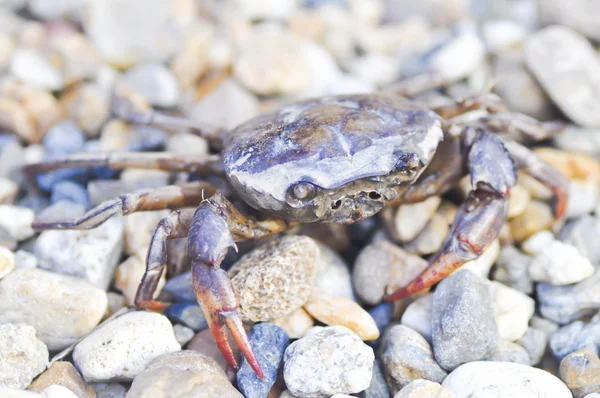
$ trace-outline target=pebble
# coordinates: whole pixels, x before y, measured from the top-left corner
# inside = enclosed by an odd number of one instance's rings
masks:
[[[498,258],[500,253],[500,243],[498,239],[495,239],[491,244],[479,257],[474,260],[469,261],[462,265],[459,269],[468,270],[483,278],[487,278],[490,270]]]
[[[320,249],[319,266],[318,264],[319,271],[316,277],[315,283],[315,287],[328,293],[334,296],[346,298],[350,300],[356,301],[352,287],[352,281],[349,269],[344,259],[337,253],[322,243],[318,243]]]
[[[131,307],[135,305],[135,298],[139,286],[146,268],[146,254],[145,251],[128,257],[123,263],[118,265],[114,274],[114,287],[122,293],[125,298],[127,305]],[[166,271],[162,275],[159,279],[153,298],[157,298],[160,294],[166,282]]]
[[[575,246],[580,254],[587,258],[592,264],[598,264],[600,261],[600,246],[597,245],[595,238],[600,231],[600,219],[596,216],[586,215],[568,223],[561,231],[559,236],[561,240],[568,244]]]
[[[0,177],[0,204],[12,204],[15,200],[19,191],[19,187],[16,183],[9,179]]]
[[[600,360],[597,355],[585,349],[581,349],[570,354],[561,361],[560,366],[560,377],[567,385],[576,397],[582,397],[588,394],[600,392]]]
[[[55,203],[61,201],[68,201],[78,203],[82,205],[86,208],[90,208],[91,206],[86,188],[80,184],[70,181],[60,181],[52,186],[50,203]]]
[[[391,322],[394,314],[394,303],[390,302],[383,302],[372,308],[368,312],[375,322],[379,330],[380,336],[382,335],[384,331]]]
[[[197,302],[179,302],[172,305],[166,310],[165,315],[174,321],[181,323],[191,328],[196,332],[207,328],[208,324],[200,307]]]
[[[555,286],[544,283],[537,284],[537,295],[540,312],[542,316],[557,323],[564,324],[577,319],[585,315],[590,315],[600,309],[600,272],[596,272],[591,276],[583,281],[572,285],[562,286]]]
[[[516,241],[521,241],[542,230],[550,228],[554,220],[550,207],[545,203],[535,200],[531,200],[528,204],[524,213],[515,217],[508,221],[512,237]]]
[[[177,352],[166,353],[155,358],[136,376],[127,394],[128,398],[154,397],[159,398],[186,396],[201,398],[211,398],[215,397],[230,398],[244,398],[231,384],[224,373],[214,360],[195,351],[185,350]]]
[[[538,282],[544,282],[559,286],[564,285],[568,285],[580,282],[591,276],[595,271],[594,266],[590,263],[588,259],[581,255],[574,246],[558,241],[554,241],[540,253],[531,261],[529,268],[529,275],[532,280]]]
[[[0,280],[14,270],[15,266],[15,257],[14,253],[10,250],[4,247],[0,247]]]
[[[420,333],[428,342],[432,342],[432,332],[431,319],[433,300],[433,294],[428,294],[418,298],[410,304],[408,306],[404,312],[401,319],[401,324],[406,326]]]
[[[78,85],[72,98],[64,97],[66,107],[70,116],[84,131],[88,137],[97,137],[103,125],[110,116],[110,100],[109,95],[103,87],[95,83],[83,83]]]
[[[344,326],[351,330],[364,340],[376,340],[380,335],[378,327],[374,320],[368,312],[363,309],[355,302],[345,298],[332,296],[327,293],[314,288],[306,303],[304,304],[304,308],[312,317],[325,324],[331,326]]]
[[[95,330],[77,344],[73,352],[73,360],[87,382],[129,381],[145,369],[152,359],[163,354],[180,350],[181,348],[175,337],[171,323],[163,315],[149,312],[132,312],[123,315]]]
[[[399,206],[394,217],[394,236],[402,242],[407,242],[417,237],[435,213],[441,202],[441,197],[433,196],[423,201],[412,204],[407,204]]]
[[[53,125],[46,134],[43,139],[43,145],[47,152],[58,155],[62,155],[74,153],[81,151],[84,147],[86,138],[82,130],[78,127],[74,121],[70,120],[64,120]]]
[[[196,300],[196,296],[193,288],[192,279],[192,275],[191,271],[173,277],[169,279],[166,283],[164,288],[164,292],[170,296],[176,301],[192,301]]]
[[[314,326],[314,319],[302,308],[300,308],[288,315],[271,320],[270,322],[282,328],[288,334],[290,339],[298,339],[304,336],[308,330]]]
[[[209,153],[209,147],[206,139],[190,133],[177,133],[170,136],[168,139],[166,147],[166,151],[169,152],[181,154],[196,154],[201,155]]]
[[[569,398],[573,396],[561,380],[550,373],[540,369],[530,367],[525,365],[507,362],[483,362],[475,361],[463,365],[455,370],[442,382],[442,386],[456,392],[459,397],[486,398],[490,396],[490,392],[499,397],[540,398],[540,397]]]
[[[162,64],[153,63],[138,65],[130,69],[122,76],[121,85],[134,92],[141,95],[147,102],[155,106],[162,107],[171,107],[175,106],[179,103],[181,94],[179,85],[173,73]]]
[[[535,233],[529,237],[521,243],[521,247],[524,252],[530,255],[535,256],[544,252],[555,241],[555,237],[553,233],[547,230],[543,230]]]
[[[400,67],[398,60],[394,57],[381,54],[371,53],[355,58],[352,62],[349,68],[352,74],[375,86],[383,86],[391,83],[398,79],[400,71]]]
[[[265,377],[263,381],[258,378],[245,358],[242,359],[242,364],[237,374],[237,386],[246,398],[258,398],[267,396],[271,388],[276,382],[278,371],[281,365],[285,348],[289,345],[290,339],[286,332],[280,327],[270,323],[260,323],[253,326],[248,335],[250,343],[260,365]]]
[[[355,261],[352,276],[353,285],[357,296],[367,304],[374,305],[380,302],[384,296],[407,284],[419,275],[427,266],[427,261],[418,256],[409,253],[395,244],[385,241],[379,241],[364,247],[359,254]]]
[[[85,382],[74,366],[70,362],[62,361],[56,361],[29,386],[27,390],[41,392],[53,385],[63,386],[75,394],[79,398],[96,398],[96,393],[92,387]]]
[[[597,3],[583,0],[575,0],[570,2],[568,6],[562,2],[557,0],[544,0],[539,3],[539,16],[543,25],[556,24],[567,26],[581,33],[594,40],[600,40],[600,30],[594,22],[593,16],[598,14],[600,10]]]
[[[10,66],[9,66],[11,74],[23,82],[34,87],[45,89],[52,91],[63,89],[65,82],[60,73],[43,53],[36,49],[21,48],[17,48],[12,55]]]
[[[0,281],[0,322],[25,323],[32,325],[37,332],[39,338],[47,345],[49,350],[54,351],[60,350],[68,346],[76,340],[90,331],[99,323],[107,309],[107,299],[104,291],[81,279],[33,268],[34,269],[16,269]]]
[[[437,252],[441,247],[448,234],[450,224],[447,220],[447,218],[438,212],[432,217],[417,237],[404,245],[405,249],[410,252],[421,255],[428,255]]]
[[[528,33],[526,28],[518,22],[504,19],[497,19],[495,20],[486,21],[482,26],[482,36],[488,50],[493,53],[501,55],[504,52],[509,52],[512,50],[520,48]]]
[[[257,248],[245,255],[233,265],[229,271],[229,275],[236,293],[242,318],[246,320],[259,321],[265,321],[289,314],[305,304],[311,292],[318,269],[319,247],[311,238],[303,236],[290,236],[279,238]]]
[[[368,388],[358,395],[362,398],[370,398],[389,397],[390,395],[389,390],[386,383],[384,375],[381,369],[380,361],[377,359],[374,360],[372,371],[372,376],[370,384]]]
[[[492,297],[498,331],[501,338],[510,341],[515,341],[524,335],[528,328],[529,321],[533,315],[535,310],[535,302],[532,298],[521,292],[506,286],[499,282],[491,281],[490,290]]]
[[[193,329],[189,328],[189,327],[178,324],[177,324],[173,326],[175,335],[177,341],[182,347],[190,341],[191,341],[194,336],[194,332]]]
[[[43,397],[42,395],[24,390],[11,388],[7,387],[0,387],[0,395],[7,398],[39,398]]]
[[[484,359],[488,361],[503,362],[507,362],[518,363],[526,365],[530,365],[530,357],[526,349],[519,344],[504,340],[501,340],[496,349],[490,353]]]
[[[568,355],[580,349],[586,349],[598,356],[600,348],[600,322],[584,323],[580,321],[574,322],[562,327],[555,332],[550,336],[549,345],[552,352],[555,357],[561,360]]]
[[[95,383],[94,386],[97,394],[96,398],[125,398],[126,393],[126,389],[120,384],[116,383]]]
[[[483,63],[485,56],[485,46],[481,39],[474,33],[465,30],[451,39],[432,55],[431,59],[428,60],[429,68],[440,75],[446,84],[454,82],[469,76]]]
[[[548,333],[547,333],[532,326],[526,332],[517,342],[519,344],[527,350],[530,360],[529,364],[533,366],[540,363],[545,352],[548,341]]]
[[[32,326],[21,324],[5,323],[0,325],[0,387],[18,388],[23,389],[29,386],[33,379],[46,369],[49,359],[48,347],[36,336],[36,331]]]
[[[600,181],[600,161],[593,157],[580,152],[565,151],[546,147],[545,148],[540,147],[533,151],[546,162],[550,164],[556,168],[570,180],[587,180]]]
[[[532,257],[523,253],[515,247],[511,246],[504,246],[500,249],[500,253],[496,262],[496,267],[493,273],[493,279],[502,283],[512,288],[530,295],[533,291],[533,283],[529,277],[528,270]]]
[[[419,379],[410,383],[394,396],[394,398],[426,398],[424,397],[433,398],[457,398],[457,395],[453,391],[441,386],[441,384],[427,380]]]
[[[135,152],[142,151],[153,151],[161,149],[165,146],[167,139],[167,134],[162,130],[153,126],[135,125],[129,125],[121,120],[114,119],[106,124],[103,129],[100,136],[100,150],[105,152],[114,151],[131,151]]]
[[[468,270],[453,273],[441,282],[435,291],[432,306],[432,340],[435,357],[440,366],[447,370],[452,370],[464,363],[480,360],[497,347],[499,336],[498,328],[494,314],[493,298],[485,281]]]
[[[228,378],[232,381],[235,380],[235,373],[225,359],[224,355],[220,352],[213,335],[210,329],[204,329],[196,334],[189,343],[187,349],[201,353],[201,354],[210,358],[217,363],[222,370],[227,373]],[[238,346],[234,344],[232,347],[233,354],[237,364],[241,363],[241,352]]]
[[[331,326],[318,329],[293,343],[285,350],[283,375],[286,386],[293,395],[309,398],[325,398],[337,393],[357,393],[368,388],[371,380],[374,355],[372,348],[363,343],[357,335],[343,326]]]
[[[182,88],[190,88],[195,86],[199,79],[205,75],[209,68],[209,53],[214,44],[215,38],[216,40],[214,29],[212,25],[202,23],[192,27],[186,33],[184,41],[182,46],[174,57],[169,65],[180,84]]]
[[[387,331],[383,339],[381,350],[381,359],[383,367],[391,392],[395,394],[412,382],[418,379],[425,379],[436,382],[440,382],[448,375],[435,361],[431,347],[427,341],[417,332],[403,325],[395,325]]]
[[[600,73],[600,62],[594,49],[584,37],[567,27],[563,26],[551,26],[536,32],[527,39],[524,47],[526,64],[556,104],[571,120],[583,126],[594,127],[600,127],[600,119],[597,114],[600,109],[600,98],[594,96],[600,85],[600,81],[597,77]]]
[[[0,226],[4,229],[14,238],[19,241],[22,241],[28,239],[34,235],[35,231],[32,229],[31,224],[34,220],[35,214],[33,210],[24,207],[12,205],[0,204]]]
[[[110,284],[112,276],[120,258],[123,246],[123,223],[121,217],[113,217],[94,229],[80,231],[72,230],[68,231],[50,230],[42,232],[36,242],[34,251],[39,261],[41,268],[64,274],[83,278],[101,288],[106,290]]]
[[[19,250],[14,253],[15,263],[15,268],[22,269],[26,269],[37,268],[38,264],[37,258],[29,252],[24,250]]]
[[[597,157],[600,153],[600,131],[595,128],[587,128],[574,125],[569,125],[560,133],[553,137],[553,144],[559,149],[574,152],[582,152],[592,156]]]
[[[588,180],[571,180],[569,186],[568,195],[569,199],[565,216],[568,218],[574,218],[582,216],[592,212],[597,205],[599,194],[599,190],[597,182]]]

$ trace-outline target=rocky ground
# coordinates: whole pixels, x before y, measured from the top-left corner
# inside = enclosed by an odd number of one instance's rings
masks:
[[[0,367],[0,397],[299,397],[417,398],[422,397],[600,397],[600,194],[600,61],[596,44],[600,39],[600,4],[583,0],[491,0],[478,2],[463,0],[222,0],[0,0]],[[512,192],[508,219],[498,240],[479,258],[441,282],[434,290],[393,304],[382,301],[384,295],[407,283],[427,266],[427,257],[439,249],[461,199],[471,187],[468,179],[449,196],[387,210],[385,220],[371,219],[349,227],[333,225],[303,227],[264,245],[240,245],[240,255],[230,254],[226,261],[266,381],[260,382],[245,361],[237,374],[224,362],[193,294],[184,239],[169,242],[169,267],[157,289],[161,299],[174,304],[162,313],[130,311],[143,268],[152,231],[169,210],[114,217],[91,231],[33,231],[33,218],[71,218],[113,196],[188,180],[188,174],[132,169],[122,171],[66,169],[37,176],[35,189],[20,171],[25,164],[78,152],[163,150],[175,153],[207,154],[208,142],[186,131],[129,125],[111,116],[111,92],[127,93],[139,107],[155,107],[208,125],[228,129],[261,112],[296,99],[329,94],[371,92],[422,71],[438,77],[443,87],[415,97],[424,104],[444,103],[493,89],[512,110],[545,121],[566,121],[564,132],[543,142],[535,151],[571,179],[566,221],[556,223],[552,216],[550,191],[525,174]],[[73,351],[50,364],[50,358],[75,343]],[[98,325],[116,312],[126,313]]]

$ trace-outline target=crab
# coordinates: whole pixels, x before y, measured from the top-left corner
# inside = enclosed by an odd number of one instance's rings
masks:
[[[517,140],[542,138],[554,126],[509,111],[491,95],[476,97],[430,109],[393,93],[328,96],[289,104],[273,112],[260,115],[227,132],[210,131],[187,120],[151,110],[139,111],[125,97],[114,97],[113,112],[127,122],[191,128],[216,146],[223,148],[221,155],[196,156],[165,153],[91,153],[70,155],[25,166],[27,174],[35,174],[61,168],[104,166],[116,169],[131,167],[177,171],[224,177],[233,189],[228,196],[206,181],[189,182],[140,193],[127,194],[100,204],[78,219],[55,221],[36,220],[32,226],[39,231],[49,229],[92,229],[114,215],[161,209],[177,209],[158,223],[148,251],[146,269],[135,299],[136,307],[159,311],[167,305],[152,298],[167,263],[166,240],[187,236],[194,290],[220,351],[235,370],[237,366],[228,337],[228,330],[259,379],[264,377],[244,329],[234,290],[226,272],[220,266],[229,248],[237,249],[236,242],[269,237],[303,223],[352,223],[376,214],[387,206],[418,202],[433,195],[441,195],[455,187],[463,176],[470,174],[472,189],[458,211],[449,233],[439,252],[429,259],[429,266],[412,282],[386,297],[388,301],[401,299],[434,285],[463,264],[478,257],[496,239],[507,216],[511,188],[516,184],[518,169],[548,186],[554,195],[553,211],[557,220],[563,217],[567,201],[567,179]],[[231,198],[245,202],[257,211],[258,216],[251,216],[232,205]]]

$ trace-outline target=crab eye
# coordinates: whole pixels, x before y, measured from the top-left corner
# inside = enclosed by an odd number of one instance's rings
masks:
[[[315,186],[313,184],[306,182],[299,182],[291,187],[290,191],[291,197],[292,195],[295,199],[302,200],[310,200],[315,196],[316,190]]]

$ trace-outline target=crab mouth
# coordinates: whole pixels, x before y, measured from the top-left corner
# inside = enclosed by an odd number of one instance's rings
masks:
[[[371,216],[382,210],[385,205],[386,201],[382,194],[376,190],[370,191],[363,191],[353,194],[331,199],[330,203],[324,203],[328,208],[325,215],[321,220],[335,223],[352,223]]]

